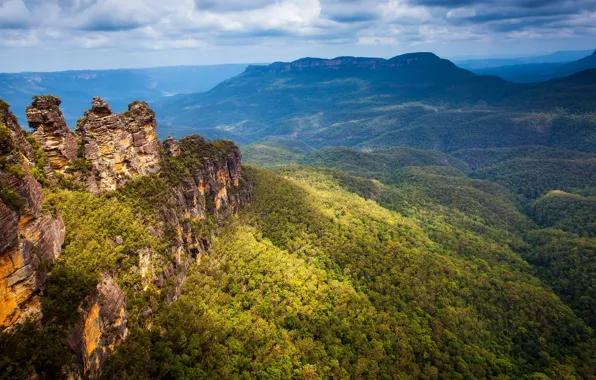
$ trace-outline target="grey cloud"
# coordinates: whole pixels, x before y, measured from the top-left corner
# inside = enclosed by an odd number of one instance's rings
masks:
[[[30,28],[31,24],[30,16],[27,8],[19,1],[5,1],[0,4],[0,30],[26,30]]]
[[[353,12],[355,13],[350,13],[330,15],[328,19],[341,23],[353,23],[373,21],[379,19],[379,15],[374,12]]]
[[[583,3],[591,3],[591,0],[411,0],[410,3],[418,5],[436,7],[455,8],[465,6],[483,5],[516,7],[529,8],[538,8],[555,5],[557,6],[568,5],[573,5],[577,6]]]
[[[380,2],[379,1],[361,0],[320,0],[322,17],[338,23],[356,23],[369,22],[380,19],[381,15],[378,6]]]
[[[310,0],[52,0],[0,0],[6,7],[0,9],[0,30],[6,37],[1,43],[16,46],[33,46],[39,43],[58,52],[62,49],[109,49],[116,54],[134,50],[139,52],[178,48],[192,50],[192,42],[185,46],[184,41],[194,42],[203,49],[229,49],[231,56],[236,56],[234,49],[248,46],[264,50],[271,49],[271,58],[276,59],[277,49],[308,51],[313,46],[331,46],[342,45],[357,47],[378,45],[397,46],[405,52],[415,44],[428,44],[429,50],[446,46],[453,41],[473,41],[477,39],[501,41],[511,36],[524,36],[524,30],[536,38],[551,35],[580,35],[587,41],[596,33],[593,21],[596,14],[596,0],[329,0],[318,0],[318,5]],[[2,17],[2,11],[11,3],[25,4],[31,15],[18,18],[6,11]]]
[[[544,28],[548,29],[552,23],[563,19],[563,17],[555,16],[547,16],[549,17],[544,17],[520,19],[514,19],[500,20],[496,22],[490,23],[486,25],[490,30],[497,32],[506,32],[519,31],[524,29],[537,28]]]
[[[256,9],[265,7],[269,5],[275,4],[275,0],[206,0],[194,0],[196,10],[206,10],[216,12],[243,11]]]
[[[440,7],[449,10],[464,8],[467,12],[461,12],[460,16],[447,17],[446,21],[453,25],[460,26],[478,26],[492,31],[505,33],[515,31],[520,31],[535,28],[557,29],[567,20],[586,11],[596,11],[596,0],[577,0],[573,1],[563,0],[459,0],[452,1],[431,0],[411,0],[427,6]]]
[[[103,16],[95,17],[80,26],[80,29],[90,31],[103,31],[107,32],[116,31],[125,31],[134,29],[138,28],[147,24],[147,22],[139,20],[130,19],[122,18],[118,18]]]

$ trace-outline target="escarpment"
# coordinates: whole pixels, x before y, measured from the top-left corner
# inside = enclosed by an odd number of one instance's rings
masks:
[[[58,330],[68,360],[61,362],[60,371],[50,373],[33,365],[24,372],[28,376],[56,378],[100,378],[111,356],[133,328],[150,328],[153,313],[164,303],[170,302],[178,297],[190,267],[209,251],[210,243],[222,223],[251,200],[251,183],[242,177],[240,150],[230,141],[207,141],[196,135],[176,140],[170,137],[161,144],[157,138],[155,114],[145,102],[132,102],[126,112],[118,115],[100,98],[93,99],[90,110],[78,121],[75,134],[69,130],[60,111],[60,100],[51,96],[39,96],[27,110],[27,120],[34,131],[27,137],[6,105],[1,111],[0,142],[0,182],[1,186],[0,223],[0,332],[19,328],[27,320],[37,321],[35,331]]]
[[[64,224],[59,214],[53,214],[47,210],[42,209],[43,195],[42,187],[29,171],[34,161],[33,149],[23,137],[23,133],[14,116],[5,105],[0,111],[0,329],[4,329],[12,326],[19,321],[29,317],[38,317],[40,312],[39,293],[46,281],[48,272],[60,254],[60,249],[64,241]]]
[[[95,292],[86,298],[82,310],[82,316],[68,331],[65,342],[69,349],[78,354],[82,364],[82,372],[93,377],[98,377],[107,361],[118,345],[124,341],[128,334],[128,314],[126,310],[127,305],[124,293],[118,284],[110,275],[103,273]]]

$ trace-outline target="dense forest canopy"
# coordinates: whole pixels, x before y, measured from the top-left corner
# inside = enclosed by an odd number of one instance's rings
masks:
[[[384,59],[341,57],[334,61],[312,59],[250,67],[206,93],[182,96],[156,107],[166,123],[163,130],[181,134],[199,129],[209,137],[233,137],[242,147],[229,140],[207,141],[199,135],[157,142],[155,114],[144,102],[133,102],[126,113],[116,116],[101,99],[95,99],[73,134],[63,122],[64,135],[78,139],[66,170],[51,169],[56,160],[55,144],[41,144],[38,135],[19,129],[6,103],[0,102],[0,211],[13,218],[16,227],[51,220],[64,230],[59,256],[50,264],[34,249],[29,259],[46,272],[33,297],[40,314],[0,333],[0,378],[68,378],[80,373],[106,379],[329,379],[474,379],[596,379],[596,152],[594,100],[596,78],[594,69],[538,84],[511,83],[496,77],[477,75],[427,52]],[[109,191],[91,191],[103,179],[94,158],[107,150],[109,159],[131,153],[139,140],[139,154],[105,166],[111,171],[123,170],[128,177]],[[107,130],[122,127],[121,133],[99,149],[86,150],[91,133],[84,126],[90,121],[109,121]],[[136,164],[152,153],[160,169],[138,176]],[[117,306],[121,308],[105,330],[102,317]],[[39,205],[27,199],[26,185],[38,190]],[[17,267],[17,261],[3,257],[3,267]],[[35,102],[53,101],[58,113],[59,100],[42,96]],[[114,153],[109,150],[123,142],[130,145]],[[105,287],[113,298],[101,298]]]

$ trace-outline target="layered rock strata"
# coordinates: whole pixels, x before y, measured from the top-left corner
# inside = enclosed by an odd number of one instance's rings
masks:
[[[63,173],[71,161],[77,159],[78,144],[78,140],[68,127],[60,109],[61,100],[53,96],[35,96],[32,105],[27,108],[26,113],[29,126],[36,131],[32,135],[39,143],[44,151],[47,155],[47,162],[49,169]]]
[[[141,284],[132,291],[150,291],[162,295],[166,303],[179,297],[189,267],[206,253],[219,224],[251,200],[251,185],[241,177],[241,157],[239,149],[230,141],[207,142],[200,136],[194,135],[179,140],[169,137],[161,145],[157,139],[155,114],[145,102],[133,102],[126,113],[117,116],[101,98],[93,98],[92,107],[78,123],[75,136],[68,130],[60,109],[60,100],[50,96],[35,97],[27,112],[28,124],[35,130],[32,135],[43,152],[33,148],[5,103],[0,101],[0,282],[0,332],[30,317],[45,323],[62,323],[42,320],[40,302],[47,277],[61,250],[65,237],[64,222],[58,213],[42,209],[43,197],[42,185],[30,173],[41,161],[39,155],[43,153],[47,178],[52,179],[58,172],[65,181],[73,178],[79,184],[86,180],[88,190],[95,193],[115,190],[135,178],[160,174],[154,178],[168,184],[163,194],[164,202],[154,205],[156,217],[155,224],[148,227],[151,235],[170,245],[172,256],[144,248],[138,250],[138,265],[133,266],[133,274],[140,274]],[[78,359],[63,368],[64,377],[99,379],[108,358],[128,335],[127,296],[117,283],[121,275],[131,276],[115,268],[108,273],[102,273],[100,283],[78,306],[77,316],[65,326],[67,331],[64,343]],[[147,306],[135,319],[149,323],[154,310]],[[114,247],[123,244],[123,237],[119,236],[113,240]],[[62,186],[65,182],[49,181],[50,186]]]
[[[0,110],[0,329],[8,328],[26,317],[40,315],[39,293],[45,282],[49,271],[59,254],[65,237],[64,224],[60,216],[42,209],[43,195],[42,187],[29,172],[29,167],[34,159],[33,150],[23,136],[23,132],[12,113],[6,107]]]
[[[83,317],[79,322],[69,329],[66,339],[66,343],[71,350],[79,355],[82,361],[82,372],[90,378],[99,378],[103,367],[117,346],[125,340],[128,333],[127,324],[128,318],[124,293],[120,287],[109,274],[104,273],[95,293],[91,295],[84,301],[80,311]]]
[[[166,207],[162,207],[158,212],[160,221],[158,227],[162,234],[168,227],[177,233],[173,247],[175,262],[167,265],[157,277],[145,276],[160,289],[173,276],[173,287],[167,298],[172,300],[179,296],[181,287],[186,277],[186,272],[191,263],[198,260],[209,250],[211,233],[204,228],[197,232],[197,226],[203,224],[207,218],[214,218],[216,223],[239,211],[240,207],[251,202],[251,184],[241,178],[241,155],[239,150],[233,143],[224,141],[206,142],[202,136],[192,135],[178,141],[170,137],[163,143],[167,150],[165,154],[184,160],[189,174],[180,179],[180,183],[172,188],[171,197]],[[148,274],[156,272],[152,263],[157,262],[151,251],[143,252],[143,260],[141,260],[141,273]]]
[[[157,140],[155,115],[145,102],[135,102],[130,105],[128,111],[120,115],[114,114],[106,102],[99,98],[95,98],[92,103],[92,107],[77,124],[76,131],[81,137],[83,142],[85,159],[91,163],[95,183],[90,182],[90,189],[94,191],[107,191],[114,190],[119,186],[124,185],[134,177],[157,173],[159,169],[159,141]]]

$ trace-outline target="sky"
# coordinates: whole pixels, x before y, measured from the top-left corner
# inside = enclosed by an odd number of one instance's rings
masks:
[[[525,56],[563,50],[596,49],[596,0],[223,0],[0,0],[0,72],[43,71],[231,63],[264,63],[276,61],[289,61],[303,57],[370,56],[387,58],[407,52],[430,51],[444,57]]]

